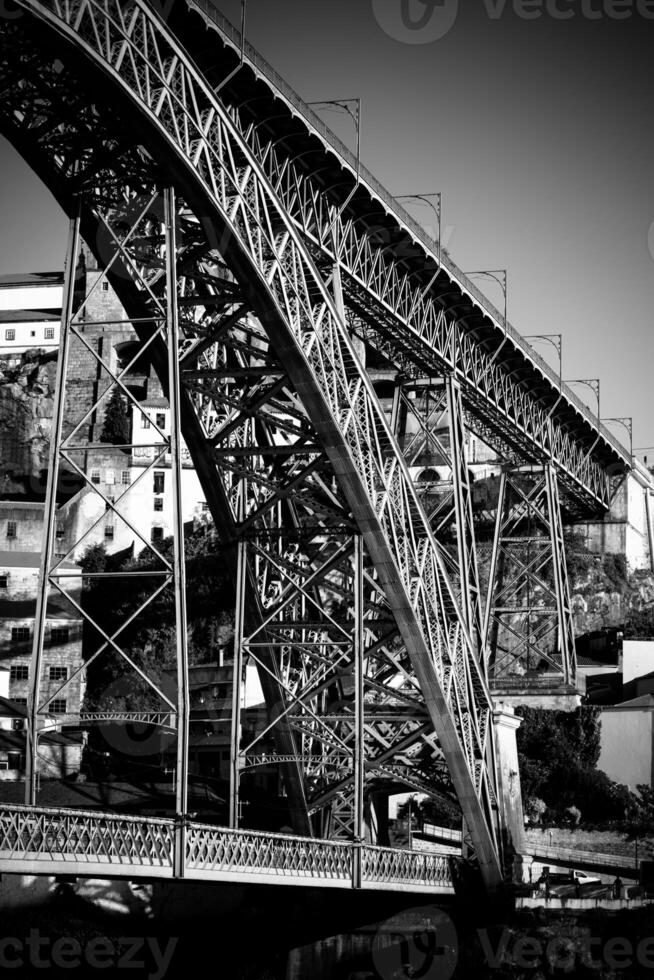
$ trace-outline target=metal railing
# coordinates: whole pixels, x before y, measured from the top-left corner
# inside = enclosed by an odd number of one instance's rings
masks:
[[[224,828],[191,821],[30,806],[0,804],[0,871],[57,873],[64,864],[69,871],[82,875],[86,866],[96,874],[98,865],[107,866],[107,875],[154,874],[174,878],[176,849],[183,849],[185,877],[214,880],[269,880],[273,883],[314,884],[381,889],[430,890],[451,891],[453,887],[448,857],[355,843]]]
[[[434,258],[439,259],[438,245],[409,213],[383,186],[313,110],[256,50],[246,41],[243,47],[244,59],[266,79],[302,117],[310,127],[349,167],[355,180],[358,171],[360,183],[383,203],[394,218],[414,235]],[[484,313],[494,320],[497,326],[506,331],[520,350],[551,382],[555,389],[560,390],[566,399],[621,457],[628,458],[627,450],[610,430],[603,426],[587,405],[563,382],[552,368],[506,319],[483,292],[470,280],[445,251],[440,249],[440,262],[453,280],[478,303]],[[241,46],[241,33],[207,0],[186,0],[187,5],[211,21],[240,56]]]

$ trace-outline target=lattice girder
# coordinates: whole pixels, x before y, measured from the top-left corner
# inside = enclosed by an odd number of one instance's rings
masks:
[[[539,470],[503,471],[500,481],[495,530],[490,565],[484,629],[489,651],[489,677],[501,686],[503,680],[514,680],[543,671],[558,675],[565,684],[574,685],[576,678],[574,631],[565,556],[562,521],[555,476],[550,466]]]
[[[498,883],[500,872],[491,808],[493,774],[487,769],[489,697],[437,545],[429,529],[407,471],[370,384],[357,359],[347,331],[303,243],[237,128],[162,23],[142,3],[95,5],[89,2],[40,4],[26,0],[20,4],[66,39],[110,80],[113,88],[142,115],[144,140],[149,133],[193,201],[203,200],[203,226],[215,227],[225,243],[221,250],[263,324],[316,430],[355,517],[408,650],[477,849],[482,871],[490,885]],[[202,477],[216,481],[199,459],[198,426],[189,424],[187,443]],[[208,499],[219,513],[217,490]],[[452,679],[447,689],[442,684],[447,675]]]

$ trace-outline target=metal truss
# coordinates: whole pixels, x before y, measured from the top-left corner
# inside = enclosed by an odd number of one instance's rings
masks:
[[[551,467],[546,466],[539,470],[525,471],[503,471],[500,480],[496,522],[490,566],[484,632],[489,651],[489,680],[494,689],[517,682],[526,686],[540,675],[553,673],[566,685],[575,686],[576,667],[573,622],[566,566],[562,522],[555,475]]]
[[[104,221],[113,245],[107,264],[108,269],[126,258],[130,241],[148,242],[153,263],[149,270],[132,263],[130,267],[135,280],[149,296],[148,341],[121,371],[113,365],[111,355],[94,342],[88,331],[117,323],[114,313],[104,324],[98,317],[87,320],[88,305],[95,291],[100,291],[101,280],[84,279],[82,289],[76,274],[79,259],[82,198],[78,198],[78,213],[71,221],[62,308],[61,334],[44,519],[44,534],[30,675],[26,802],[35,805],[39,731],[48,727],[49,704],[61,696],[102,657],[121,660],[133,696],[147,699],[152,710],[146,716],[174,715],[177,750],[176,779],[176,811],[181,814],[187,810],[188,722],[189,708],[185,573],[181,486],[179,339],[176,281],[175,194],[167,188],[162,197],[156,192],[117,233]],[[135,445],[111,442],[105,432],[100,440],[98,421],[116,390],[143,416],[148,417],[124,381],[134,363],[156,340],[167,352],[166,369],[160,364],[161,379],[168,396],[171,415],[170,437],[152,422],[151,461],[134,483],[120,484],[117,497],[92,477],[96,459],[112,459],[118,472],[124,468]],[[86,636],[92,638],[92,649],[87,652],[84,663],[53,692],[42,697],[43,655],[48,602],[51,594],[63,598],[84,622]],[[173,691],[167,690],[166,675],[143,669],[131,650],[130,627],[145,616],[155,600],[168,594],[175,628],[176,684]],[[155,466],[169,464],[172,484],[173,526],[172,555],[165,554],[143,535],[132,515],[131,501]],[[147,554],[150,566],[111,572],[90,572],[67,568],[66,560],[78,557],[106,526],[126,525]],[[66,554],[55,554],[58,487],[64,470],[77,479],[86,494],[85,512],[94,511],[88,497],[97,499],[94,517],[80,531]],[[75,595],[74,586],[81,579],[85,586],[109,587],[118,578],[133,582],[138,604],[108,633],[89,611],[83,595]],[[84,400],[75,397],[75,366],[81,359],[94,363],[97,370],[97,397]],[[127,703],[124,721],[143,712],[131,711]],[[131,328],[134,323],[126,318],[122,322]]]
[[[553,459],[562,483],[570,493],[574,507],[608,508],[610,491],[605,466],[592,454],[593,432],[586,443],[555,418],[555,410],[515,377],[515,364],[481,345],[473,334],[462,329],[456,317],[444,310],[442,302],[402,270],[402,264],[394,260],[378,242],[378,235],[339,215],[327,195],[275,148],[274,138],[264,142],[255,126],[242,126],[242,130],[299,232],[308,240],[317,260],[337,261],[341,267],[347,303],[365,325],[363,332],[375,345],[384,344],[396,363],[400,356],[410,361],[419,374],[454,373],[464,389],[464,402],[481,435],[506,455],[507,444],[525,463]]]
[[[231,114],[295,226],[319,263],[339,262],[347,304],[357,313],[367,333],[393,350],[392,362],[407,358],[419,373],[454,373],[462,384],[464,404],[479,426],[478,432],[506,456],[506,445],[526,463],[553,459],[561,485],[570,499],[572,510],[609,508],[609,483],[605,462],[593,453],[600,442],[617,459],[617,446],[606,431],[596,432],[595,423],[575,395],[550,379],[547,367],[528,354],[518,333],[505,331],[499,344],[489,346],[447,309],[453,286],[462,287],[450,269],[443,265],[436,246],[421,240],[410,243],[411,236],[398,219],[398,232],[405,231],[408,237],[397,253],[386,227],[372,224],[367,214],[356,215],[356,200],[346,212],[334,204],[334,196],[293,158],[268,118],[249,123],[238,105],[232,105]],[[277,95],[301,112],[309,130],[311,113],[252,51],[250,65],[255,75]],[[189,0],[189,8],[196,10],[227,44],[231,43],[224,20],[203,0]],[[575,413],[582,424],[570,432],[569,417],[562,418],[563,411]],[[420,255],[420,274],[406,267]],[[246,107],[249,120],[257,108],[249,102]],[[520,368],[533,371],[533,378],[522,376]],[[338,153],[338,147],[329,146],[330,153]],[[628,466],[626,456],[619,461]]]
[[[466,457],[465,438],[466,427],[460,385],[450,374],[440,379],[411,379],[401,376],[396,380],[392,417],[392,423],[435,535],[443,545],[450,572],[457,584],[459,599],[468,630],[482,661],[483,618],[472,505],[471,479]]]
[[[350,338],[332,269],[320,271],[238,128],[167,28],[144,3],[42,3],[21,0],[21,6],[38,20],[49,43],[59,34],[76,54],[67,69],[68,47],[51,54],[29,83],[18,82],[13,108],[3,111],[3,126],[69,207],[71,193],[81,194],[83,235],[98,254],[100,228],[120,252],[107,273],[161,379],[173,374],[171,359],[179,358],[179,369],[216,370],[237,381],[235,392],[181,392],[179,412],[184,435],[218,528],[241,553],[243,637],[250,657],[261,628],[260,676],[268,711],[277,711],[276,746],[281,754],[290,806],[297,817],[341,792],[329,779],[330,754],[336,760],[339,740],[353,759],[354,773],[342,790],[356,801],[344,807],[358,825],[363,747],[360,741],[363,660],[372,661],[387,640],[379,630],[380,611],[367,627],[366,606],[390,610],[401,648],[383,650],[381,667],[366,667],[395,708],[420,701],[429,719],[428,741],[436,738],[474,843],[482,875],[491,890],[501,881],[492,754],[491,702],[483,673],[441,549],[432,532],[400,450]],[[120,153],[112,159],[103,140],[122,128],[118,112],[97,107],[70,118],[76,99],[57,101],[82,65],[104,78],[152,151],[130,146],[124,134],[112,136]],[[313,507],[294,490],[302,468],[318,473],[323,459],[328,466],[320,503],[351,521],[347,536],[332,529],[299,535],[297,556],[288,548],[294,504],[301,499],[300,527]],[[264,332],[246,352],[234,319],[222,320],[225,278],[232,280]],[[153,188],[167,186],[164,170],[172,171],[178,191],[175,223],[167,217],[164,251]],[[360,596],[364,566],[363,598],[313,622],[319,585],[336,602],[339,582]],[[29,49],[30,26],[10,24],[3,56],[22,75],[18,52]],[[392,686],[384,660],[421,696],[413,698]],[[317,721],[311,715],[318,686],[328,684],[327,708]],[[317,762],[318,797],[301,767],[307,755]],[[335,674],[348,660],[355,681],[339,688]],[[180,348],[164,336],[177,315],[180,319]],[[266,391],[243,388],[258,366]],[[349,548],[360,555],[351,572],[343,562]],[[246,359],[244,376],[233,358],[240,345]],[[335,722],[328,716],[338,691],[340,698]],[[361,655],[361,633],[367,629],[368,654]],[[275,407],[269,419],[259,418],[269,402]],[[105,161],[101,175],[92,169],[97,158]],[[168,296],[164,319],[159,291]],[[287,540],[268,545],[266,535]],[[295,625],[298,611],[310,618]],[[336,736],[324,739],[325,723]],[[47,123],[59,111],[54,131]]]

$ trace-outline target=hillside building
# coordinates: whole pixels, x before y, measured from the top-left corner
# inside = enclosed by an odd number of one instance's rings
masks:
[[[31,349],[57,350],[59,342],[63,286],[63,273],[33,273],[0,276],[0,356],[17,356]]]

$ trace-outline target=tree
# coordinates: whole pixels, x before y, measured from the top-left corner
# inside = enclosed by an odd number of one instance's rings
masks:
[[[111,579],[111,602],[107,602],[106,579],[88,579],[83,601],[85,611],[103,632],[110,636],[120,629],[118,644],[134,663],[164,691],[175,673],[176,655],[173,594],[171,585],[150,602],[145,602],[153,594],[153,580],[146,575],[137,579],[118,576]],[[185,535],[187,591],[187,612],[190,663],[216,662],[220,649],[225,647],[233,637],[234,589],[213,528],[204,526]],[[115,651],[109,647],[88,667],[86,702],[87,710],[99,710],[110,696],[115,702],[114,706],[129,710],[160,710],[163,706],[162,700]],[[81,561],[84,571],[119,571],[160,572],[162,563],[146,548],[136,559],[107,554],[102,544],[88,548]],[[83,634],[83,657],[89,660],[102,642],[102,634],[88,622]],[[158,548],[168,558],[172,551],[172,538],[167,538]],[[134,621],[125,626],[132,614],[145,603],[145,608]]]
[[[124,445],[129,443],[130,430],[125,400],[117,386],[115,386],[107,404],[102,432],[99,441],[115,445]]]
[[[593,706],[584,706],[570,712],[521,707],[519,711],[523,720],[517,736],[523,798],[538,797],[544,801],[549,811],[561,818],[570,820],[570,814],[565,814],[566,810],[581,803],[585,820],[594,823],[624,819],[632,796],[626,788],[612,782],[607,775],[596,768],[600,750],[600,710]]]
[[[525,799],[524,812],[525,816],[531,824],[539,824],[543,815],[547,809],[546,803],[538,797],[531,796]]]

